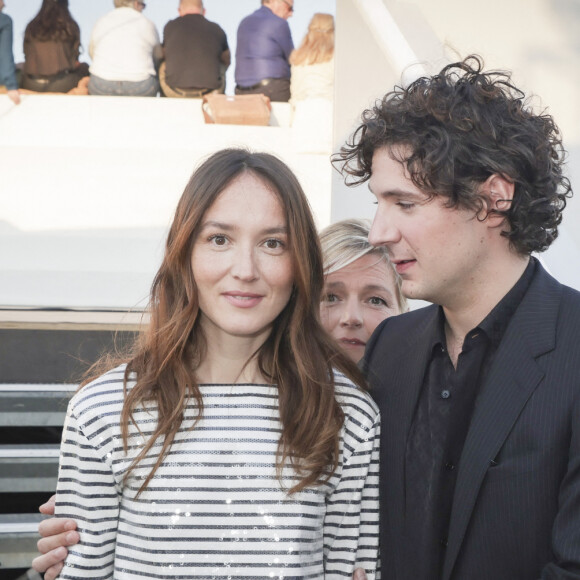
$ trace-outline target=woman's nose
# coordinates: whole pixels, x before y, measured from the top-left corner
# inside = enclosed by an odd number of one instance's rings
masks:
[[[348,327],[356,328],[362,326],[363,322],[360,306],[358,300],[350,299],[345,302],[344,308],[341,314],[340,322],[341,326]]]
[[[258,275],[258,270],[256,266],[256,258],[252,248],[241,246],[236,251],[232,253],[232,274],[235,278],[246,281],[250,281],[256,279]]]

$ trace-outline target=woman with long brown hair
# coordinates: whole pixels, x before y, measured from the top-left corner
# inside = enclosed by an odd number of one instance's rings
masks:
[[[369,578],[374,578],[378,546],[378,466],[379,416],[372,400],[359,386],[364,382],[356,366],[336,346],[320,325],[318,312],[323,280],[321,252],[308,202],[296,178],[285,164],[271,155],[230,148],[212,155],[195,171],[180,200],[168,236],[164,259],[152,285],[149,325],[121,364],[85,384],[70,401],[63,437],[56,504],[56,515],[77,520],[81,541],[68,555],[61,578],[109,577],[254,578],[345,578],[356,566],[366,568]]]
[[[60,92],[65,93],[77,86],[81,78],[88,76],[88,66],[84,63],[79,63],[80,45],[80,28],[69,12],[68,0],[43,0],[40,10],[33,20],[26,26],[24,38],[24,48],[25,60],[21,84],[22,88],[38,92]]]

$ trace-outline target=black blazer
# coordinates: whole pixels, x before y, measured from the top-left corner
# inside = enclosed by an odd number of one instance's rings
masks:
[[[459,465],[442,580],[497,580],[580,579],[580,293],[558,283],[538,264],[531,285],[509,324],[477,401]],[[363,363],[382,416],[381,455],[381,554],[384,579],[409,580],[402,561],[403,539],[406,441],[429,356],[427,340],[437,320],[437,306],[431,306],[383,321],[369,342]]]

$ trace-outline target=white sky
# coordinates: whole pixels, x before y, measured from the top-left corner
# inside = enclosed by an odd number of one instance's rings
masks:
[[[226,32],[232,55],[235,58],[236,33],[238,25],[242,18],[259,7],[261,0],[205,0],[206,15],[208,19],[218,23]],[[114,8],[112,0],[68,0],[71,13],[81,28],[81,43],[84,51],[81,55],[81,61],[89,62],[87,50],[91,31],[96,19]],[[37,14],[43,0],[6,0],[4,12],[12,17],[14,24],[14,56],[17,63],[24,60],[22,45],[25,26]],[[336,0],[294,0],[295,13],[289,20],[295,46],[299,45],[307,29],[308,24],[314,12],[326,12],[334,15],[336,11]],[[177,12],[178,0],[145,0],[147,5],[144,14],[155,23],[161,39],[164,25],[170,20],[178,16]],[[233,92],[234,83],[233,76],[234,61],[227,72],[227,93]]]

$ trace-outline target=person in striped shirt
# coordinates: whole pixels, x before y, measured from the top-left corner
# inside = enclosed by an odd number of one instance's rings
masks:
[[[69,550],[63,567],[50,569],[47,578],[156,578],[350,578],[355,567],[365,568],[369,578],[378,578],[378,448],[381,421],[376,405],[362,387],[365,383],[355,363],[344,355],[321,326],[318,310],[323,281],[322,258],[314,223],[304,192],[288,167],[274,156],[232,148],[212,155],[195,171],[178,205],[168,236],[164,259],[153,283],[150,304],[151,322],[123,360],[99,362],[90,379],[71,399],[64,428],[56,500],[56,516],[77,522],[80,542]]]

